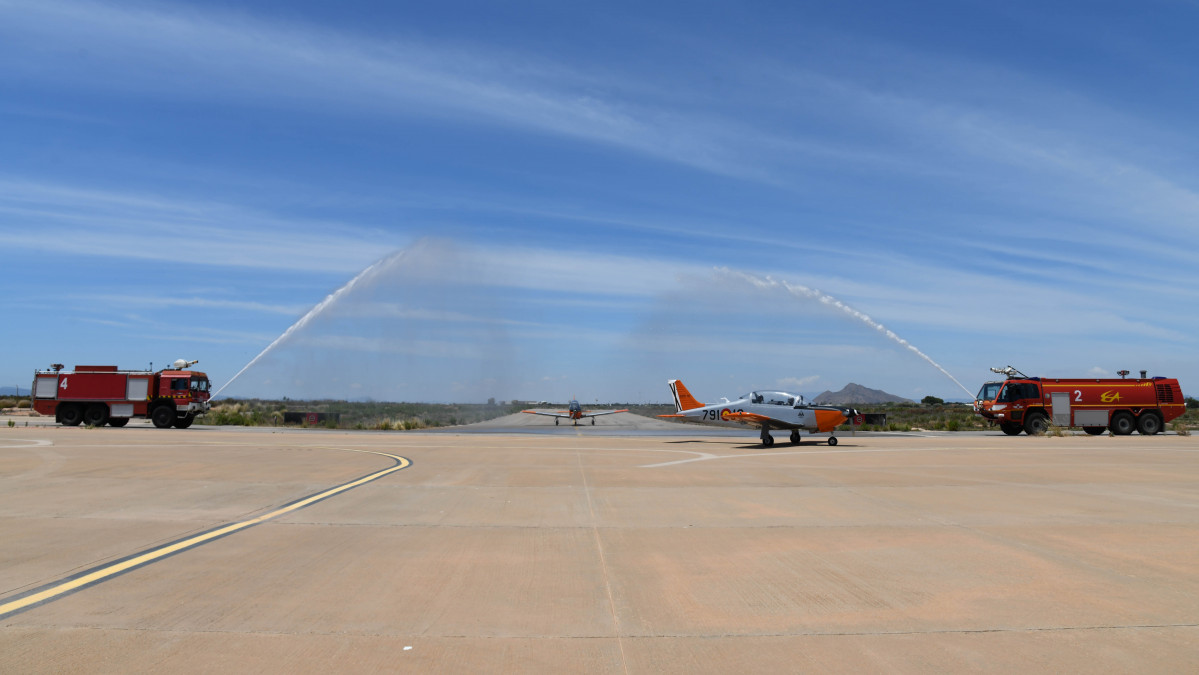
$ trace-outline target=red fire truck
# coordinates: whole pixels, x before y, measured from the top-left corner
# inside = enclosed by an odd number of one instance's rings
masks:
[[[1144,370],[1137,379],[1064,379],[1029,377],[1008,365],[991,371],[1008,376],[1004,381],[984,383],[974,402],[975,412],[998,426],[1008,435],[1016,435],[1023,431],[1031,435],[1044,433],[1051,423],[1063,427],[1082,427],[1086,433],[1096,435],[1110,429],[1113,435],[1130,435],[1134,429],[1144,436],[1160,433],[1165,423],[1185,413],[1185,401],[1177,379],[1158,377],[1148,378]]]
[[[32,408],[40,414],[55,416],[57,422],[71,427],[83,423],[92,426],[110,425],[116,427],[124,426],[133,417],[149,417],[157,428],[188,428],[193,422],[196,415],[209,409],[210,384],[206,373],[185,369],[198,362],[180,359],[174,362],[173,367],[155,372],[121,370],[116,366],[76,366],[74,371],[63,371],[62,364],[55,364],[48,370],[35,372],[32,390]]]

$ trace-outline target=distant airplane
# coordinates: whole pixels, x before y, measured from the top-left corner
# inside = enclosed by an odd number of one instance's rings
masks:
[[[595,412],[588,410],[583,410],[580,404],[577,400],[572,400],[569,404],[568,410],[554,412],[543,412],[531,410],[524,410],[523,413],[555,417],[555,425],[559,425],[560,419],[570,419],[574,421],[574,426],[578,426],[578,420],[586,418],[592,418],[591,424],[595,425],[594,417],[629,411],[627,409]]]
[[[779,391],[755,391],[744,395],[733,401],[724,398],[722,403],[706,406],[694,398],[680,380],[670,380],[668,384],[673,394],[677,412],[658,417],[679,418],[702,423],[736,422],[760,427],[762,444],[766,447],[773,446],[774,440],[770,433],[772,429],[791,430],[790,441],[793,445],[800,443],[800,430],[813,432],[834,432],[836,427],[858,414],[854,409],[830,406],[806,405],[801,396]],[[830,436],[827,443],[834,446],[838,443],[836,436]]]

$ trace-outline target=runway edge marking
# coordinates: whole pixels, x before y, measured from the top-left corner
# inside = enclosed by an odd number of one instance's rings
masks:
[[[16,614],[125,573],[187,550],[306,507],[411,466],[411,460],[401,456],[388,453],[347,448],[332,448],[340,450],[385,456],[396,461],[395,465],[312,495],[298,499],[261,516],[238,522],[224,525],[94,567],[17,595],[0,605],[0,619],[6,619]]]

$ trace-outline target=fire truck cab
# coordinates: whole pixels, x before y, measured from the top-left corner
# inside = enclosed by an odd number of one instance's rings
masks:
[[[974,402],[974,411],[1009,435],[1016,435],[1023,431],[1031,435],[1044,433],[1051,424],[1062,427],[1081,427],[1088,434],[1097,435],[1108,429],[1114,435],[1126,435],[1135,430],[1144,436],[1159,433],[1166,423],[1185,413],[1185,401],[1177,379],[1160,377],[1148,378],[1144,370],[1138,379],[1077,379],[1029,377],[1010,366],[1003,369],[992,368],[993,372],[1007,375],[1007,380],[984,383]]]

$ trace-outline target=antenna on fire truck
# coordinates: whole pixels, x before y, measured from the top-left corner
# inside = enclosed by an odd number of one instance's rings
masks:
[[[998,374],[1003,374],[1010,378],[1028,378],[1025,374],[1009,365],[1001,369],[994,367],[990,368],[991,371]]]

